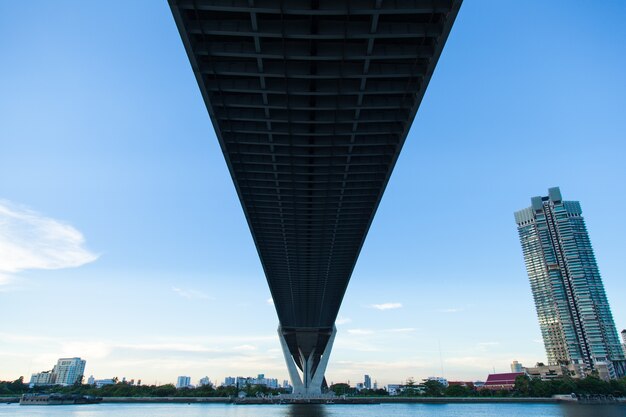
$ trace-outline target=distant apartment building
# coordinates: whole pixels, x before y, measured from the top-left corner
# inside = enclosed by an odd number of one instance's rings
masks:
[[[86,361],[78,357],[72,358],[59,358],[52,371],[55,376],[55,383],[61,385],[72,385],[83,378]]]
[[[372,387],[371,377],[370,376],[366,374],[365,376],[364,374],[364,382],[363,384],[365,389],[371,389]]]
[[[52,371],[44,371],[38,373],[32,374],[29,385],[30,387],[39,386],[54,385],[54,376]]]
[[[259,385],[268,387],[269,388],[276,389],[280,387],[278,379],[274,378],[266,378],[264,374],[258,374],[256,378],[252,377],[243,377],[239,376],[235,378],[236,377],[226,377],[224,381],[224,386],[236,386],[241,388],[247,386]]]
[[[578,201],[563,201],[559,187],[548,189],[548,196],[531,198],[531,206],[515,213],[517,226],[549,365],[573,365],[578,376],[584,376],[594,371],[607,374],[610,379],[626,375],[626,357],[619,340],[593,250]]]
[[[512,374],[513,373],[519,373],[524,371],[522,364],[517,361],[513,361],[510,366]]]
[[[198,386],[211,386],[213,385],[208,376],[204,376],[206,377],[201,378],[198,383]]]
[[[86,361],[77,357],[72,358],[62,358],[58,359],[57,363],[51,371],[45,371],[33,374],[31,375],[30,386],[55,385],[72,385],[82,380],[86,363]]]
[[[189,376],[178,376],[177,380],[176,385],[175,385],[177,389],[183,388],[187,388],[191,386],[191,377]]]

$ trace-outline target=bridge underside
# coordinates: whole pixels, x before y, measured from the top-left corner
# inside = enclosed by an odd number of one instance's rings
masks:
[[[327,362],[329,340],[334,337],[334,324],[349,280],[374,215],[461,3],[455,0],[170,0],[170,5],[249,224],[275,304],[280,324],[281,341],[302,374],[314,375],[319,365]]]

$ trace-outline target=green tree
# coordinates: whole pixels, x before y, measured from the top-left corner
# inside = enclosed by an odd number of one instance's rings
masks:
[[[459,385],[451,385],[446,388],[444,392],[445,396],[456,397],[464,397],[471,396],[472,393],[473,395],[473,391],[469,388]]]
[[[353,393],[353,389],[346,383],[335,383],[337,384],[333,384],[328,388],[332,391],[338,396],[343,395],[348,395]]]
[[[443,396],[444,389],[445,389],[444,385],[437,381],[433,380],[426,380],[423,385],[425,388],[424,395],[427,396],[432,397],[436,397]]]

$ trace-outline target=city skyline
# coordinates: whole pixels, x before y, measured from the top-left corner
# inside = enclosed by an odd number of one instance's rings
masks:
[[[245,220],[167,5],[141,2],[120,6],[41,2],[32,10],[21,4],[0,3],[0,49],[9,64],[0,67],[0,143],[0,316],[9,318],[0,332],[0,379],[10,380],[43,370],[61,356],[87,358],[86,373],[104,377],[124,376],[146,382],[175,382],[178,375],[207,375],[217,382],[228,375],[265,373],[281,380],[288,378],[276,333],[276,313]],[[441,374],[452,381],[482,379],[495,368],[504,373],[513,359],[529,365],[546,359],[511,213],[526,204],[528,196],[557,185],[584,204],[586,221],[618,330],[626,326],[624,263],[626,221],[614,213],[626,200],[621,191],[626,175],[623,164],[625,123],[621,110],[626,93],[625,56],[624,5],[614,1],[595,6],[531,3],[507,5],[496,10],[478,2],[463,5],[368,236],[339,314],[337,339],[327,372],[327,381],[360,381],[365,371],[383,385]],[[528,33],[527,22],[533,21],[536,28]]]

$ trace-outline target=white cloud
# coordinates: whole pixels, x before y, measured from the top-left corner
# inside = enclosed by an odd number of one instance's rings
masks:
[[[346,331],[350,334],[355,335],[369,335],[374,333],[374,331],[369,329],[349,329]]]
[[[352,322],[352,320],[351,318],[343,317],[338,317],[335,323],[336,325],[340,325],[347,324],[351,322]]]
[[[267,304],[272,305],[274,305],[274,302],[272,297],[271,297],[266,300]]]
[[[257,347],[252,345],[246,344],[242,345],[236,346],[232,348],[235,351],[256,351],[257,349]]]
[[[485,351],[492,348],[500,345],[500,342],[481,342],[477,343],[477,349],[480,351]]]
[[[388,329],[384,330],[387,332],[396,333],[409,333],[414,332],[417,330],[414,328],[393,328],[392,329]]]
[[[403,307],[401,303],[383,303],[381,304],[374,304],[369,307],[376,309],[383,311],[382,310],[398,309]]]
[[[72,226],[42,215],[36,212],[13,204],[5,200],[0,200],[0,285],[6,284],[12,280],[12,275],[24,270],[35,269],[44,269],[49,270],[76,267],[95,261],[99,256],[85,248],[85,240],[81,232]]]
[[[443,308],[445,309],[440,309],[436,310],[436,312],[441,313],[456,313],[461,312],[464,310],[461,308]]]
[[[200,291],[195,290],[183,289],[176,287],[172,287],[172,291],[173,291],[180,296],[184,298],[191,299],[211,299],[211,297],[204,293]]]
[[[111,348],[120,348],[143,351],[157,351],[180,352],[212,353],[219,352],[219,349],[209,348],[203,345],[184,343],[153,343],[131,344],[118,344],[112,343]]]

